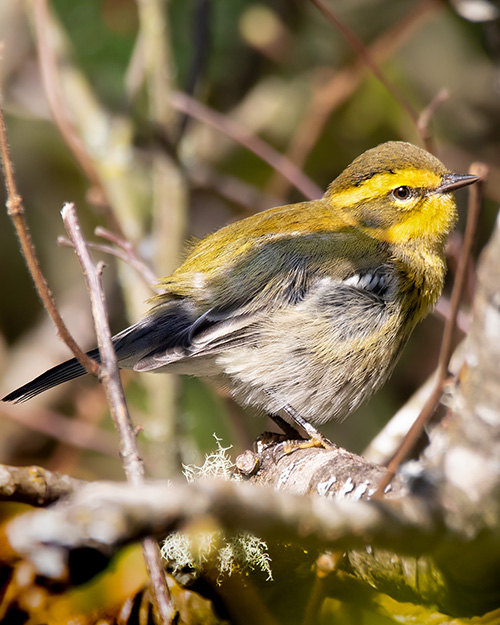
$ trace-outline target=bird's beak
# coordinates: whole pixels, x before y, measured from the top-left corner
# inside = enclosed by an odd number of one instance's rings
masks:
[[[455,174],[444,174],[442,178],[441,184],[437,188],[432,191],[435,193],[449,193],[466,186],[473,184],[481,178],[479,176],[466,174],[465,175]]]

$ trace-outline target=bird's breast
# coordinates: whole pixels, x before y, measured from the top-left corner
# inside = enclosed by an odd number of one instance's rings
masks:
[[[302,301],[261,317],[252,329],[253,341],[223,352],[217,358],[217,363],[230,381],[229,385],[237,399],[271,412],[276,411],[279,403],[290,405],[307,420],[320,423],[333,418],[344,418],[385,381],[391,372],[406,336],[402,331],[402,318],[392,294],[395,287],[390,278],[373,273],[364,275],[355,274],[345,281],[326,278],[319,279]]]

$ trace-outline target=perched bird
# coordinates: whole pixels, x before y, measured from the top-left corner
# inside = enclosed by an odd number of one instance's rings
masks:
[[[154,306],[145,318],[112,338],[120,367],[139,371],[172,372],[213,379],[229,388],[237,402],[259,408],[283,424],[279,417],[306,430],[313,441],[324,440],[311,424],[345,418],[388,379],[414,326],[432,310],[442,291],[446,269],[444,255],[444,243],[457,218],[453,191],[477,181],[477,176],[453,174],[430,153],[405,142],[387,142],[360,155],[332,182],[321,199],[274,208],[226,226],[195,245],[183,264],[160,284],[165,291],[154,299]],[[4,397],[3,401],[24,401],[56,385],[86,373],[74,358],[53,368]],[[88,353],[98,359],[98,349]]]

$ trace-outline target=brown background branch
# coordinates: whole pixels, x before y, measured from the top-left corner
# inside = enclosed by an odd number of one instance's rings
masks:
[[[64,322],[59,314],[52,294],[41,270],[26,219],[21,197],[17,190],[14,174],[14,169],[10,155],[3,110],[0,104],[0,148],[7,192],[7,212],[13,223],[20,242],[22,253],[25,259],[39,295],[45,308],[56,326],[58,336],[64,341],[75,356],[89,373],[96,375],[99,367],[78,345],[69,332]]]
[[[471,165],[469,173],[480,177],[480,181],[476,183],[476,187],[469,190],[469,205],[465,235],[453,288],[450,305],[450,313],[445,324],[439,357],[435,386],[419,415],[409,430],[389,463],[388,468],[377,489],[376,496],[381,497],[402,462],[408,457],[435,411],[442,394],[449,375],[449,365],[453,350],[453,340],[456,329],[456,319],[466,284],[467,276],[467,271],[472,253],[482,202],[482,184],[487,175],[487,168],[482,162]]]

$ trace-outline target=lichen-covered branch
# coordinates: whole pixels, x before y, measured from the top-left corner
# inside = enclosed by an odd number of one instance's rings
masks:
[[[443,535],[443,528],[438,518],[425,502],[410,497],[396,501],[373,502],[304,497],[252,484],[207,479],[187,484],[183,481],[176,481],[171,484],[152,482],[137,486],[102,482],[88,485],[78,490],[70,500],[48,509],[24,515],[10,522],[7,533],[12,546],[18,553],[34,559],[41,548],[50,546],[51,553],[50,566],[45,567],[44,559],[35,560],[41,574],[48,575],[57,559],[59,572],[63,570],[71,549],[92,546],[109,554],[121,545],[148,535],[161,537],[196,518],[211,517],[229,532],[245,529],[268,539],[283,541],[300,539],[303,545],[344,550],[372,544],[412,553],[431,550]]]
[[[270,486],[275,489],[302,495],[318,495],[322,497],[357,500],[362,499],[370,499],[385,471],[384,467],[369,462],[359,456],[339,447],[332,450],[318,448],[298,449],[289,454],[281,443],[263,444],[259,453],[246,452],[236,460],[237,467],[254,483]],[[386,496],[392,498],[400,498],[408,494],[408,490],[403,480],[399,476],[387,490]]]

